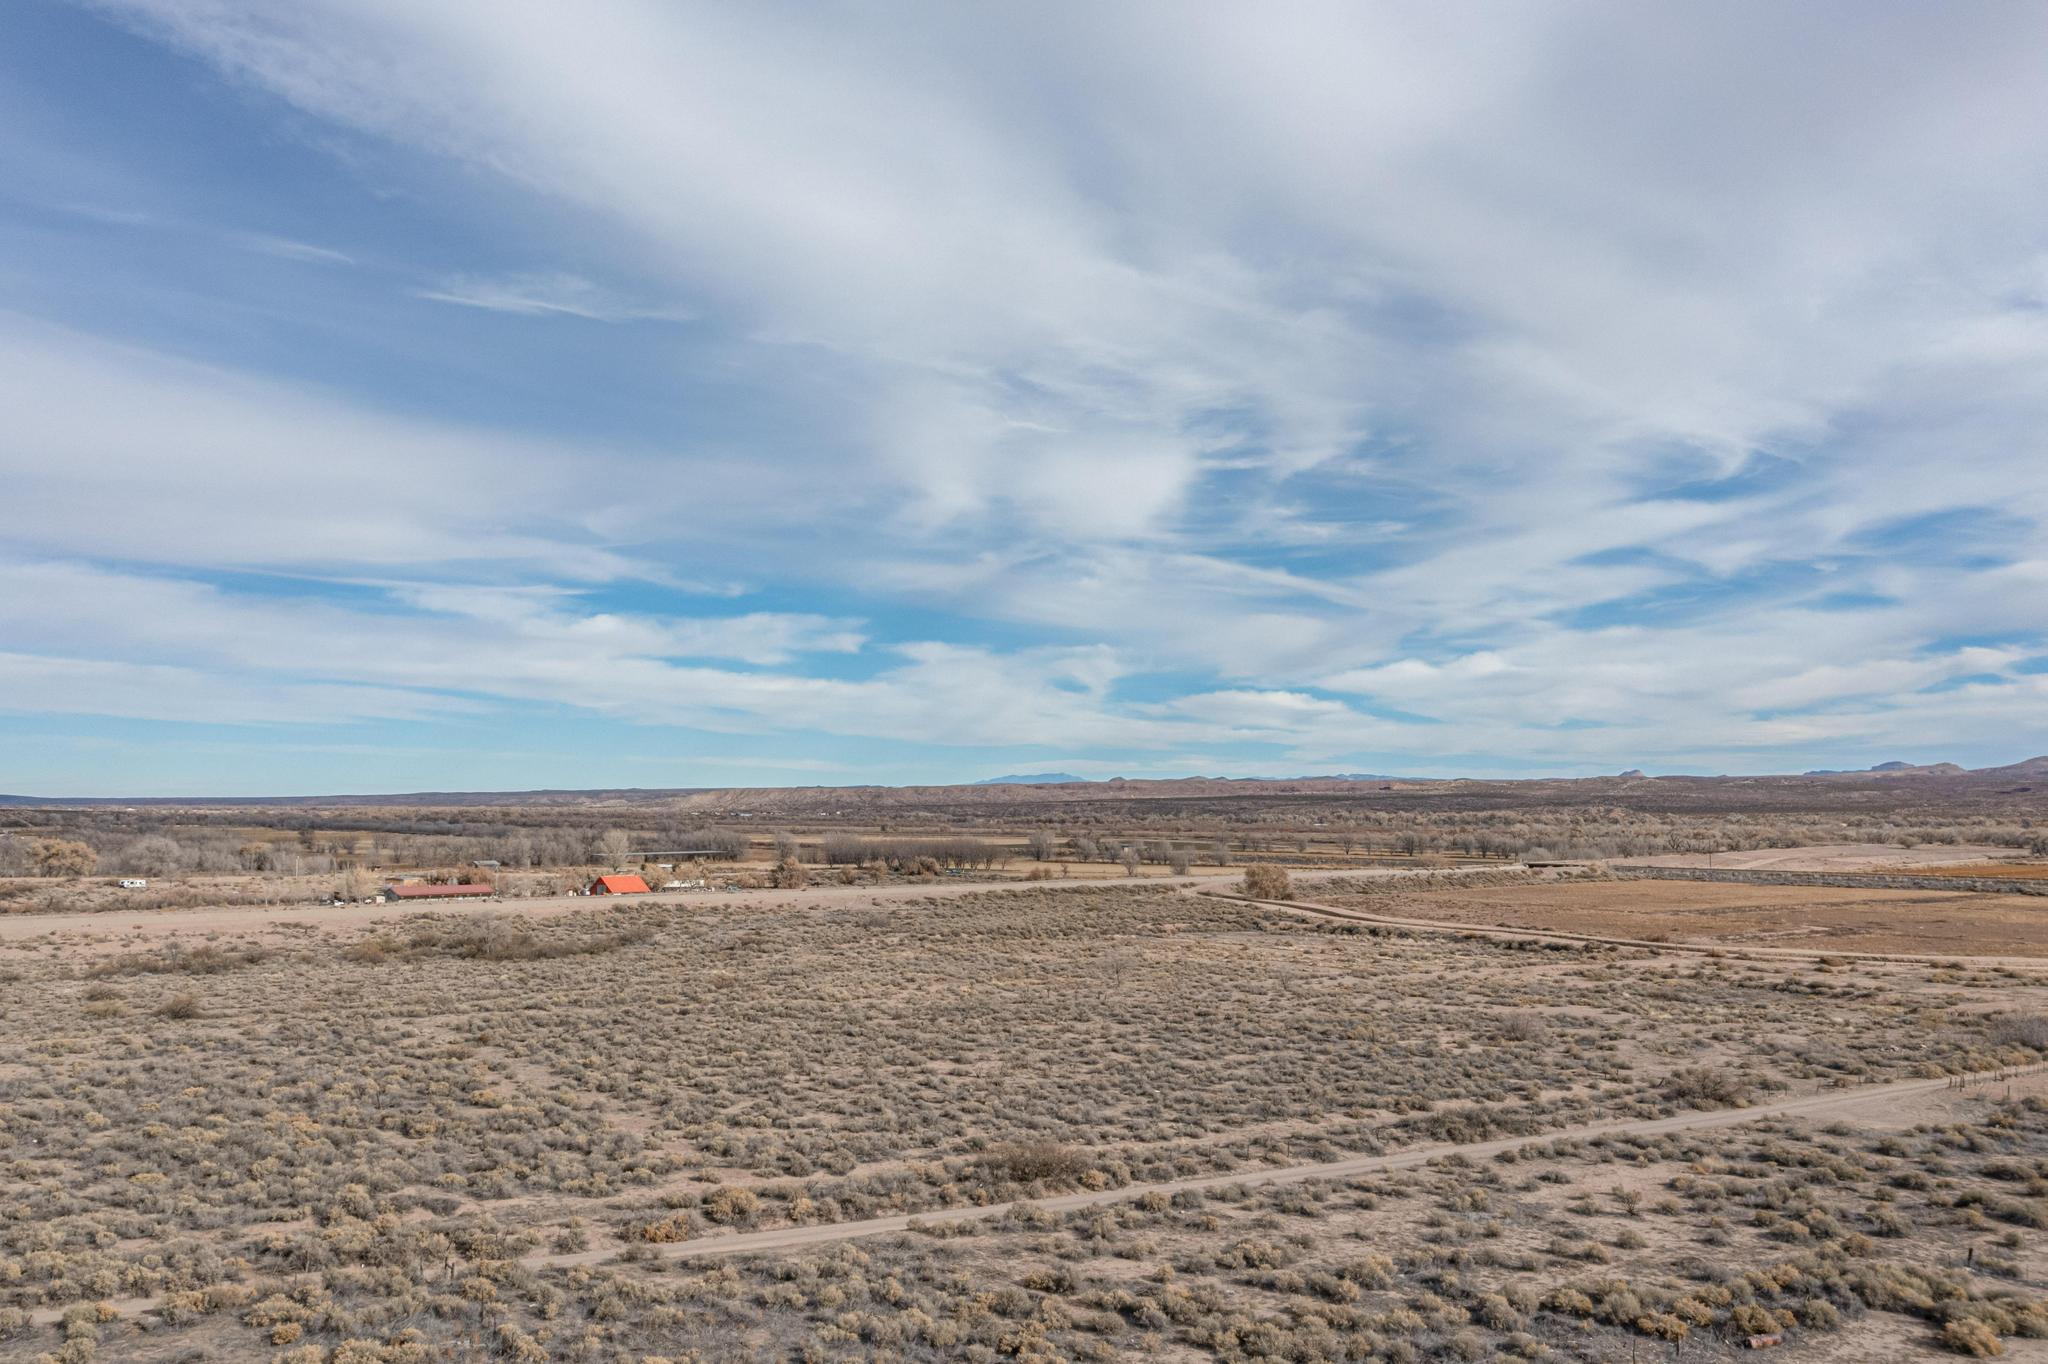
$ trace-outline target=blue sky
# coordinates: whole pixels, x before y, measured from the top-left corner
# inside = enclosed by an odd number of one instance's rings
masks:
[[[946,781],[1053,768],[1089,775],[1783,771],[1900,759],[2000,763],[2048,748],[2048,11],[2013,5],[1334,5],[736,6],[617,0],[562,7],[409,0],[22,0],[0,17],[0,790],[66,795]]]

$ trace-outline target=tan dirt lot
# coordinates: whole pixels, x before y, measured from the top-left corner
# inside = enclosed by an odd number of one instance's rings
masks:
[[[1617,859],[1630,864],[1757,870],[1840,872],[1910,869],[1919,872],[1965,863],[1999,863],[2022,856],[2016,849],[1986,845],[1930,845],[1906,849],[1895,844],[1855,843],[1772,848],[1716,853],[1675,853]],[[1992,874],[2010,874],[2002,870]]]
[[[1341,906],[1453,922],[1689,943],[1896,954],[2048,957],[2048,900],[2036,896],[1934,891],[1875,890],[1642,881],[1572,881],[1345,897],[1312,890],[1313,899]]]

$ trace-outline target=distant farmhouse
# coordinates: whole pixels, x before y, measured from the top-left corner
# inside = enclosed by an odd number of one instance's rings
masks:
[[[644,894],[651,893],[649,886],[641,876],[630,874],[601,875],[591,882],[587,892],[592,895],[623,894]]]

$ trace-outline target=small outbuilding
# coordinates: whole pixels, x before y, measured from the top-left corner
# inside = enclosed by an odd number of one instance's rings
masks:
[[[641,876],[633,874],[611,874],[597,877],[589,886],[588,893],[594,895],[619,894],[651,894],[650,888]]]
[[[493,885],[486,883],[432,884],[415,882],[389,885],[384,892],[387,897],[394,900],[488,898],[498,893]]]

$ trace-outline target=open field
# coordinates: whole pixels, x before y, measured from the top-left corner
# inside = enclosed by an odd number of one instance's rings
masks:
[[[1853,843],[1703,852],[1668,853],[1624,859],[1631,864],[1789,871],[1842,872],[1910,870],[1918,874],[1945,872],[1961,875],[2011,876],[2028,874],[2023,868],[2031,867],[2048,874],[2048,863],[2029,861],[2016,849],[1967,844],[1903,847],[1895,844]]]
[[[2048,862],[2030,860],[2024,861],[1958,862],[1945,863],[1930,870],[1934,874],[1962,877],[2000,877],[2033,880],[2048,879]]]
[[[1526,880],[1468,887],[1453,885],[1424,891],[1348,877],[1327,883],[1305,883],[1303,893],[1322,903],[1435,921],[1722,946],[1919,955],[2048,958],[2048,907],[2039,896],[1964,892],[1749,885],[1672,881]]]
[[[2032,972],[1881,962],[1776,961],[1378,933],[1156,885],[1074,882],[1016,889],[831,887],[624,906],[562,899],[424,915],[397,909],[180,911],[153,916],[161,931],[111,915],[0,920],[46,931],[0,944],[0,1152],[9,1192],[0,1238],[0,1358],[139,1359],[945,1359],[1550,1357],[1617,1360],[1683,1322],[1694,1350],[1790,1311],[1789,1347],[1813,1359],[1854,1341],[1929,1342],[1952,1316],[1979,1314],[2017,1350],[2035,1325],[2032,1185],[2048,1168],[2039,1112],[1992,1087],[1951,1093],[1942,1080],[2048,1057],[2048,990]],[[1902,1156],[1862,1128],[1660,1130],[1809,1095],[1852,1126],[1943,1117],[1977,1134],[1912,1137]],[[670,1256],[741,1233],[835,1234],[865,1220],[952,1210],[996,1213],[929,1233],[684,1262]],[[1724,892],[1730,887],[1574,881],[1399,893],[1434,910],[1458,900]],[[1710,1265],[1749,1264],[1752,1244],[1804,1268],[1766,1287]],[[1632,1127],[1521,1158],[1521,1144],[1616,1123]],[[1010,1201],[1065,1194],[1112,1203],[999,1212]],[[1990,1259],[1973,1269],[1948,1263],[1965,1246]]]

